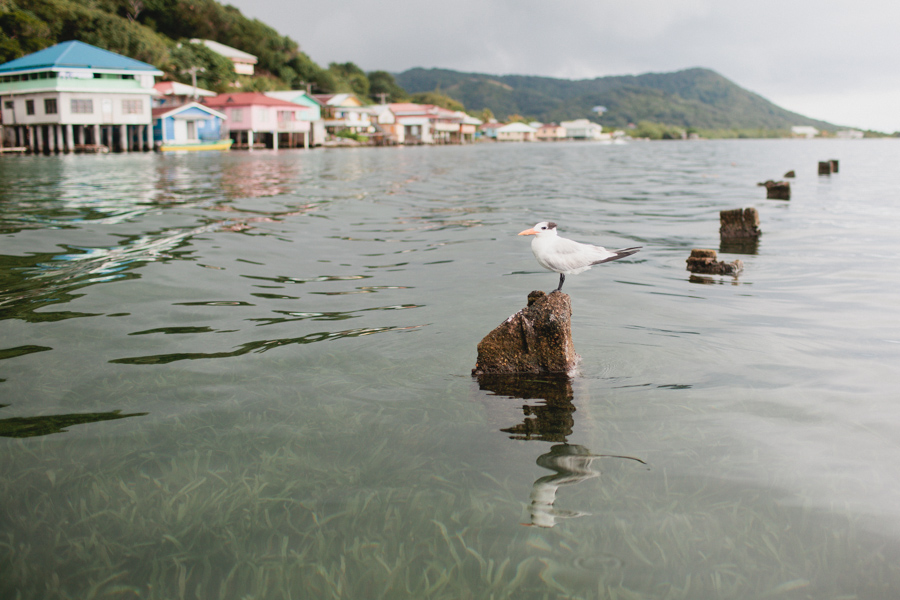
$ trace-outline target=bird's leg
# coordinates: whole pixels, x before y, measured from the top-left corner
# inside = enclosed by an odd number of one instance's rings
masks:
[[[560,278],[558,288],[554,291],[561,292],[562,287],[565,280],[565,275],[564,273],[560,273]]]

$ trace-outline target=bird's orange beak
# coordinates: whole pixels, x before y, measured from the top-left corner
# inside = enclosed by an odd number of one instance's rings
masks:
[[[535,229],[531,228],[521,232],[516,235],[535,235],[538,233]]]

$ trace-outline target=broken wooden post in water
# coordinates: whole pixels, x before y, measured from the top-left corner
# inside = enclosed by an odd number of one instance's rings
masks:
[[[758,211],[754,208],[720,211],[720,252],[744,254],[756,254],[758,248],[761,231],[759,225],[760,221]]]
[[[830,175],[832,172],[832,165],[831,161],[820,161],[818,164],[818,175]]]
[[[785,181],[776,182],[772,180],[757,184],[763,186],[767,189],[767,199],[771,199],[790,200],[791,191],[789,182]]]
[[[720,239],[727,240],[739,239],[743,240],[750,239],[758,239],[761,235],[759,215],[755,208],[747,208],[743,209],[737,209],[720,211]]]
[[[831,172],[834,173],[838,173],[839,169],[839,161],[836,159],[832,159],[829,161],[831,164]]]
[[[491,374],[540,373],[554,373],[569,374],[573,373],[579,357],[574,350],[571,334],[571,311],[570,296],[561,292],[553,292],[548,295],[541,291],[533,291],[528,296],[527,306],[508,318],[481,340],[477,347],[478,353],[473,375]]]
[[[743,264],[741,260],[736,260],[729,263],[722,261],[717,261],[717,251],[710,249],[693,249],[690,256],[686,261],[688,270],[694,273],[721,275],[737,275],[743,268]]]

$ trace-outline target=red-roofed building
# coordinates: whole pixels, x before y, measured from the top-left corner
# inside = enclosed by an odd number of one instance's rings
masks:
[[[204,104],[221,112],[226,115],[225,131],[224,135],[230,137],[235,141],[233,148],[243,148],[266,147],[276,149],[283,147],[310,147],[310,122],[302,119],[302,112],[312,110],[308,107],[265,95],[257,92],[240,92],[242,93],[222,94],[204,100]]]

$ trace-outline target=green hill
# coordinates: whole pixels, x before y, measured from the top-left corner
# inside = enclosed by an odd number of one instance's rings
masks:
[[[632,76],[614,76],[585,80],[569,80],[544,77],[512,75],[497,76],[440,69],[415,68],[396,75],[397,82],[410,93],[437,90],[463,103],[470,110],[489,108],[500,121],[514,114],[548,122],[590,117],[608,127],[624,127],[631,123],[648,121],[686,128],[709,130],[784,130],[796,125],[811,125],[824,130],[835,130],[836,126],[782,109],[756,94],[745,90],[714,71],[698,68],[670,73],[654,73]],[[607,110],[599,120],[592,108],[603,105]]]
[[[258,56],[257,77],[243,83],[246,90],[301,86],[308,83],[323,91],[337,91],[346,82],[327,69],[323,69],[302,52],[298,44],[260,21],[244,17],[238,9],[210,0],[0,0],[0,64],[63,41],[78,40],[152,64],[174,79],[187,82],[190,78],[183,73],[185,61],[209,68],[215,59],[201,49],[180,50],[178,44],[190,38],[210,39]],[[201,81],[213,89],[227,87],[229,81]]]

